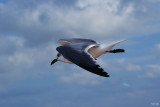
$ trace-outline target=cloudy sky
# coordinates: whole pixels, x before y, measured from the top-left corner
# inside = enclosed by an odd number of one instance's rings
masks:
[[[0,106],[3,107],[66,107],[149,107],[160,106],[160,87],[159,83],[160,79],[160,28],[160,0],[0,0]],[[54,59],[57,53],[56,48],[58,45],[57,40],[61,38],[91,38],[98,41],[100,43],[104,43],[106,44],[114,41],[126,39],[126,41],[113,48],[124,48],[127,53],[117,54],[108,54],[101,56],[98,60],[99,64],[112,76],[108,78],[101,77],[88,72],[74,65],[59,62],[52,66],[50,66],[50,62]]]

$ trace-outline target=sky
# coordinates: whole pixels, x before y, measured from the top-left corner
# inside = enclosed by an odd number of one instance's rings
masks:
[[[160,30],[159,31],[160,25],[160,0],[81,0],[0,0],[0,106],[3,107],[66,107],[160,107],[160,87],[159,83],[160,79]],[[65,38],[83,38],[92,39],[104,44],[108,44],[114,41],[123,40],[125,39],[126,41],[115,46],[114,49],[122,48],[126,50],[126,53],[106,54],[98,58],[98,62],[104,70],[110,74],[109,78],[99,76],[86,71],[76,65],[59,62],[50,67],[50,63],[57,55],[56,47],[61,45],[57,43],[58,40]]]

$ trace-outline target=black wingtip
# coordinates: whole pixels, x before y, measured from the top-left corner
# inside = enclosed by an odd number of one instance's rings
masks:
[[[103,72],[105,73],[101,76],[108,77],[110,77],[110,74],[109,76],[107,72]]]
[[[111,53],[121,53],[126,51],[123,49],[115,49],[108,52]]]
[[[110,77],[110,75],[106,75],[105,77]]]

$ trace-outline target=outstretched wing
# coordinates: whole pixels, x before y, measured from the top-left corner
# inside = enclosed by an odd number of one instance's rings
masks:
[[[84,39],[76,38],[73,38],[69,39],[61,39],[57,41],[62,45],[67,45],[76,43],[80,43],[91,44],[97,44],[97,42],[93,40],[89,39]]]
[[[67,45],[61,46],[56,48],[58,52],[62,54],[65,58],[74,63],[80,67],[81,67],[86,70],[90,72],[94,73],[101,76],[108,77],[109,77],[108,73],[103,70],[96,62],[94,58],[87,52],[84,51],[84,47],[85,49],[89,46],[86,45],[85,47],[84,44],[77,44],[79,45],[75,44],[77,45]]]

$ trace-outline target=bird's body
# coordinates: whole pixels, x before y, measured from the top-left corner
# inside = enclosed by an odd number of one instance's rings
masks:
[[[123,52],[125,51],[123,49],[111,50],[113,46],[123,41],[119,41],[106,46],[99,44],[96,41],[88,39],[61,39],[58,41],[61,45],[63,45],[56,48],[59,53],[57,55],[57,59],[54,59],[51,64],[51,65],[55,63],[56,61],[60,61],[71,64],[75,64],[81,67],[86,70],[96,74],[101,75],[99,76],[109,77],[108,73],[103,70],[97,63],[95,59],[104,54],[108,52],[112,53]]]

